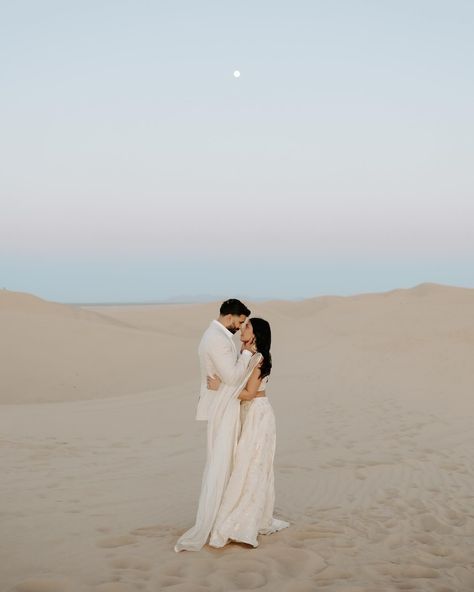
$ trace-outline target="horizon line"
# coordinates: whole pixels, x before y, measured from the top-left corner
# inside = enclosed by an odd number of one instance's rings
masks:
[[[76,306],[102,306],[165,305],[188,304],[202,304],[225,301],[229,297],[223,296],[202,295],[202,296],[180,297],[157,300],[117,301],[84,301],[80,302],[62,301],[56,301],[64,304]],[[408,287],[398,287],[385,290],[357,292],[348,294],[325,293],[308,296],[290,298],[270,297],[242,297],[238,299],[243,300],[261,302],[266,302],[278,300],[283,301],[296,302],[323,297],[330,297],[351,298],[349,297],[371,294],[382,294],[400,290],[413,290],[422,287],[437,287],[461,289],[474,290],[474,287],[425,281]]]

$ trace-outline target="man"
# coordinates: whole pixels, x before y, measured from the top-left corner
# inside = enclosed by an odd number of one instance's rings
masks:
[[[201,482],[201,489],[196,516],[195,524],[180,536],[174,547],[175,551],[199,551],[208,539],[220,505],[225,488],[231,474],[240,428],[240,403],[238,395],[244,387],[254,369],[260,361],[260,354],[253,356],[255,346],[252,340],[243,343],[242,349],[239,355],[232,336],[243,326],[251,312],[240,300],[230,299],[221,304],[219,319],[213,320],[203,335],[198,349],[201,369],[201,388],[196,417],[197,420],[207,420],[206,461]],[[207,375],[218,375],[222,381],[218,391],[207,390]]]
[[[203,335],[198,348],[201,374],[201,384],[196,416],[195,420],[208,420],[209,412],[215,398],[219,396],[219,391],[207,390],[207,375],[213,376],[218,375],[222,381],[222,385],[238,385],[246,371],[254,350],[251,342],[243,343],[240,355],[237,351],[233,336],[242,326],[246,321],[251,311],[240,301],[236,299],[229,299],[221,304],[219,318],[213,320]]]

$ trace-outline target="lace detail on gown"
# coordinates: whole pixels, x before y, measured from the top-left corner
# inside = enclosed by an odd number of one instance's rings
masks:
[[[256,548],[258,544],[257,534],[269,534],[288,527],[290,523],[273,517],[275,496],[273,463],[276,445],[276,429],[274,413],[267,396],[241,402],[241,433],[235,453],[233,470],[225,491],[210,537],[209,546],[222,547],[230,540],[248,543]],[[264,390],[266,384],[262,381],[263,387],[259,390]]]

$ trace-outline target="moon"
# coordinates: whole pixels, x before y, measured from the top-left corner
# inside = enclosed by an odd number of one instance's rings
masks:
[[[235,78],[239,78],[240,76],[240,72],[239,70],[235,70],[233,73],[233,74]]]

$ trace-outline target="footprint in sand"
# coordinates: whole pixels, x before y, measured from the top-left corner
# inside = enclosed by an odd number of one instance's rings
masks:
[[[129,532],[132,535],[143,536],[151,538],[164,537],[172,536],[177,538],[182,533],[182,529],[178,528],[174,525],[162,524],[155,525],[146,527],[139,527]]]
[[[451,533],[453,529],[450,526],[443,524],[439,521],[432,515],[427,514],[420,517],[419,522],[422,529],[427,532],[436,532],[440,534],[447,534]]]
[[[117,569],[130,569],[144,571],[148,571],[152,569],[152,564],[148,561],[136,556],[126,556],[114,558],[108,562],[113,567]]]
[[[38,578],[30,578],[16,584],[12,589],[15,592],[68,592],[74,589],[75,587],[70,580],[36,577]]]
[[[439,463],[438,466],[443,469],[449,471],[455,471],[460,472],[459,469],[462,469],[462,465],[450,462],[442,462],[444,463]]]
[[[451,555],[452,554],[452,550],[446,547],[438,546],[430,546],[426,548],[426,551],[438,557],[447,557]]]
[[[414,539],[415,540],[423,544],[429,545],[433,545],[436,543],[436,539],[432,536],[428,534],[422,533],[418,534],[413,537]]]
[[[192,587],[188,588],[194,592],[209,592],[209,588],[205,583],[198,580],[205,578],[216,571],[216,566],[214,562],[210,566],[206,561],[197,563],[193,565],[192,572],[189,571],[189,565],[183,564],[182,559],[179,561],[171,561],[160,566],[160,572],[156,590],[164,590],[165,588],[180,589],[182,585],[187,591],[190,577],[192,575]]]
[[[429,510],[426,506],[422,501],[417,498],[412,498],[408,500],[407,501],[408,505],[416,511],[420,513],[426,512]]]
[[[233,582],[237,590],[253,590],[265,586],[267,583],[267,578],[264,574],[256,572],[248,571],[235,574],[231,579]]]
[[[161,582],[160,582],[162,586],[171,586],[180,583],[180,580],[185,579],[188,574],[188,570],[187,566],[174,560],[167,563],[162,564],[160,571]],[[208,575],[206,573],[199,575]]]
[[[157,586],[154,590],[159,590],[161,591],[170,588],[170,590],[190,590],[193,592],[209,592],[209,585],[200,585],[194,581],[190,586],[189,581],[183,581],[179,578],[165,577],[160,577],[157,582]]]
[[[446,516],[449,520],[454,526],[462,526],[464,525],[466,521],[466,517],[464,515],[453,510],[448,509],[445,513]]]
[[[393,499],[399,497],[400,497],[399,491],[397,489],[391,488],[386,488],[384,489],[385,493],[385,498],[389,499]]]
[[[119,547],[136,543],[138,541],[135,537],[128,535],[121,535],[119,536],[112,536],[101,539],[99,539],[96,543],[98,547],[108,548],[112,548]]]
[[[108,582],[100,584],[94,587],[94,592],[130,592],[130,585],[119,582],[113,581],[112,582]]]
[[[410,565],[398,565],[395,564],[391,565],[383,565],[377,568],[377,571],[381,574],[399,578],[436,578],[440,576],[438,570],[423,566],[414,564]]]
[[[347,463],[342,459],[338,458],[335,458],[327,463],[326,462],[327,466],[334,467],[342,467],[346,466]]]
[[[333,565],[330,565],[318,573],[313,576],[317,581],[322,583],[327,581],[332,583],[332,580],[343,579],[349,579],[353,576],[350,572]]]

